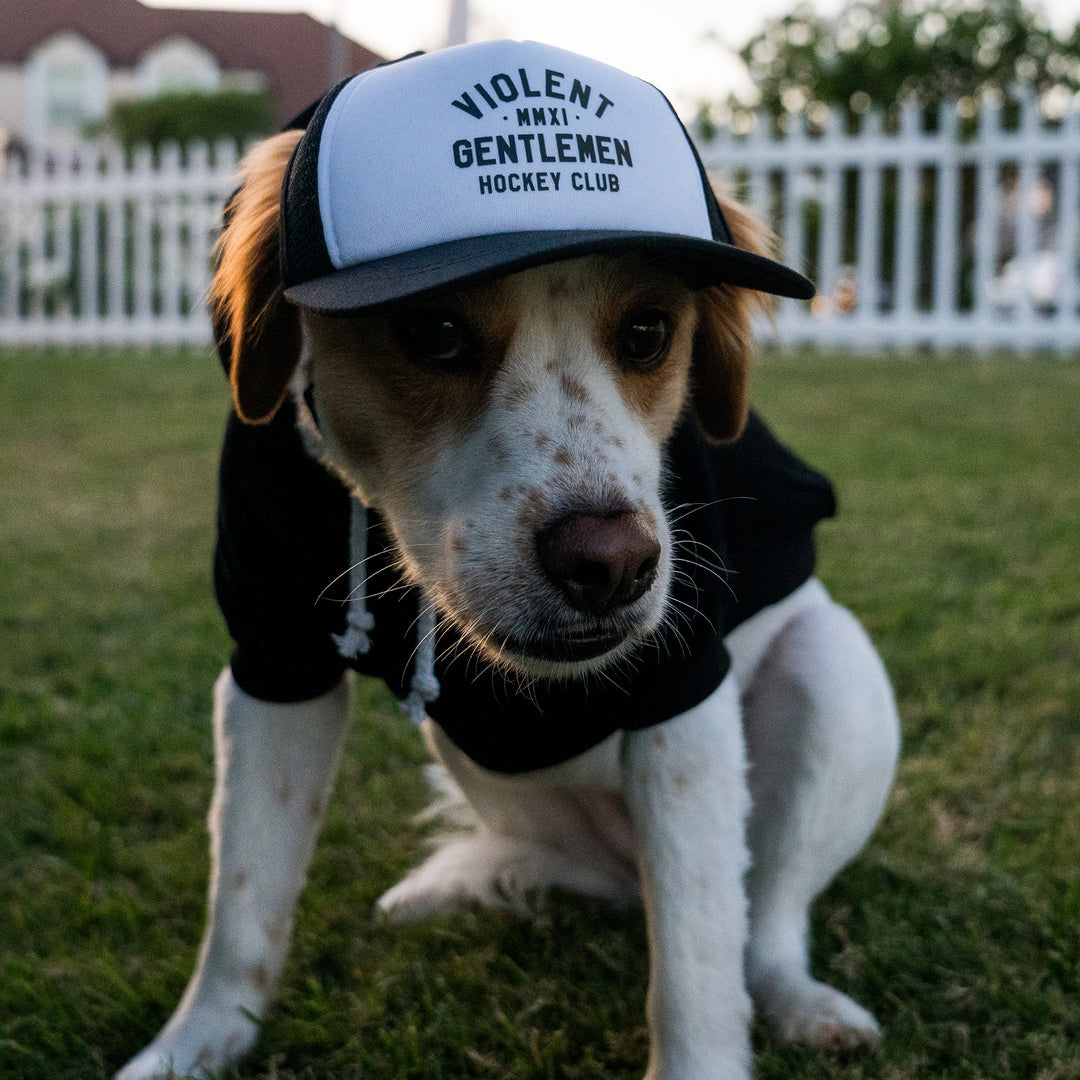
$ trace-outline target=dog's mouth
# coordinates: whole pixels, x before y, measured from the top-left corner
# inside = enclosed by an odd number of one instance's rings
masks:
[[[555,629],[541,635],[507,640],[502,643],[503,649],[528,659],[551,663],[579,663],[598,659],[622,647],[631,635],[627,629],[613,628],[575,627]]]
[[[583,625],[554,624],[521,633],[482,635],[484,651],[498,662],[528,675],[557,678],[578,676],[589,670],[598,670],[623,655],[644,636],[648,628],[633,620],[625,619],[611,620]]]

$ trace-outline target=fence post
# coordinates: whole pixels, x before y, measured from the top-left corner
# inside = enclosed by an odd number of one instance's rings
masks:
[[[157,211],[156,224],[159,240],[157,247],[159,264],[155,279],[158,307],[154,314],[162,324],[174,326],[174,333],[178,333],[180,328],[181,265],[180,252],[181,206],[189,197],[186,191],[186,178],[181,170],[180,147],[174,143],[161,147],[160,159],[155,179],[156,197],[154,205]]]
[[[921,138],[921,109],[918,103],[909,101],[902,105],[898,146],[899,152],[896,236],[897,249],[894,276],[894,315],[902,343],[906,345],[910,343],[909,332],[915,316],[919,273],[918,260],[920,238],[921,164],[920,146]]]
[[[973,304],[976,323],[980,328],[988,323],[988,313],[992,299],[993,279],[997,272],[1000,208],[998,195],[1000,167],[999,148],[1001,133],[1001,105],[996,96],[987,96],[982,101],[976,143],[977,156],[976,219],[974,246],[974,295]],[[981,335],[976,338],[977,346],[985,344],[985,337]]]
[[[838,161],[838,153],[844,140],[844,134],[841,114],[836,110],[830,110],[820,140],[822,153],[825,161],[821,175],[822,191],[820,223],[818,283],[820,292],[830,296],[835,290],[840,276],[840,255],[844,223],[843,210],[843,172]]]
[[[113,146],[106,155],[104,180],[106,224],[106,262],[107,268],[106,327],[103,334],[104,340],[111,340],[113,335],[122,334],[127,312],[127,277],[128,261],[125,242],[127,207],[123,188],[125,164],[122,149]]]
[[[864,341],[871,331],[871,325],[878,317],[881,304],[881,251],[882,191],[881,176],[884,165],[880,160],[867,156],[862,159],[858,166],[857,265],[857,295],[856,316]],[[882,118],[880,112],[873,110],[864,115],[860,131],[861,141],[878,142],[882,136]]]
[[[1016,215],[1016,241],[1013,259],[1024,274],[1017,301],[1017,316],[1021,322],[1030,323],[1033,316],[1033,296],[1029,278],[1032,257],[1036,250],[1036,232],[1037,188],[1041,166],[1038,155],[1036,139],[1041,123],[1038,103],[1026,88],[1020,96],[1020,128],[1014,137],[1017,143],[1018,171],[1016,191],[1017,202]]]
[[[938,148],[935,191],[935,209],[933,244],[933,308],[935,320],[943,329],[949,320],[959,318],[958,287],[959,254],[961,242],[959,231],[961,177],[957,153],[959,134],[959,115],[954,103],[943,103],[938,110],[937,144]]]
[[[1078,253],[1080,249],[1080,157],[1080,110],[1071,110],[1063,119],[1058,134],[1062,151],[1060,159],[1057,199],[1057,230],[1055,245],[1061,261],[1062,271],[1061,295],[1055,314],[1059,322],[1074,321],[1077,316],[1078,286]]]
[[[79,186],[83,193],[78,205],[79,297],[79,320],[87,328],[99,322],[99,219],[98,204],[95,194],[100,162],[96,147],[92,144],[82,144],[77,151]]]

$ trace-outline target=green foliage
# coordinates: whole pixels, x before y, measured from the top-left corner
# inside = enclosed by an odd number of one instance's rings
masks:
[[[156,148],[166,143],[184,145],[197,140],[213,141],[225,137],[243,141],[269,133],[274,121],[274,106],[266,93],[234,90],[216,92],[188,91],[164,93],[153,97],[118,101],[111,106],[104,124],[105,130],[126,147],[148,144]]]
[[[1080,21],[1069,36],[1061,39],[1024,0],[989,0],[979,3],[950,0],[849,0],[836,16],[819,15],[810,3],[800,3],[791,14],[772,20],[740,51],[765,108],[774,115],[826,106],[838,106],[859,113],[874,105],[884,109],[909,98],[931,105],[943,100],[974,99],[990,87],[1005,90],[1017,85],[1031,87],[1040,94],[1053,93],[1058,104],[1080,87]]]
[[[831,590],[866,622],[890,669],[900,700],[905,746],[895,790],[876,838],[814,909],[814,970],[876,1012],[886,1030],[882,1057],[850,1058],[780,1046],[765,1028],[754,1032],[760,1080],[1080,1079],[1080,608],[1076,589],[1080,360],[921,356],[857,359],[807,353],[758,363],[754,398],[781,435],[838,481],[842,514],[820,530],[820,570]],[[0,1075],[6,1080],[104,1080],[155,1033],[177,1001],[193,965],[204,913],[207,866],[205,816],[213,783],[209,691],[229,648],[209,587],[216,458],[227,394],[217,361],[201,352],[6,352],[0,364],[0,860]],[[645,1066],[644,999],[647,963],[641,913],[612,913],[570,896],[556,897],[534,923],[468,912],[400,930],[371,917],[373,901],[422,855],[420,740],[383,687],[360,682],[356,717],[301,908],[280,998],[241,1077],[263,1080],[440,1080],[449,1076],[499,1080],[638,1080]]]

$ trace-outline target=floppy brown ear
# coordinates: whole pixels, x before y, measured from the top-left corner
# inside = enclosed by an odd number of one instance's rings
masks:
[[[769,310],[771,297],[757,291],[730,285],[720,285],[703,289],[699,294],[698,324],[694,342],[693,365],[693,405],[703,431],[710,440],[717,442],[732,441],[741,434],[748,415],[748,382],[750,355],[752,346],[751,322],[755,313]],[[761,254],[771,254],[771,234],[740,204],[721,198],[720,204],[737,246]]]
[[[241,164],[241,186],[231,201],[226,224],[218,244],[218,265],[210,290],[210,301],[219,335],[226,335],[231,351],[230,377],[235,407],[241,419],[253,424],[269,422],[284,399],[301,350],[298,311],[284,300],[279,268],[280,225],[279,214],[282,180],[290,157],[302,131],[286,131],[257,144]]]

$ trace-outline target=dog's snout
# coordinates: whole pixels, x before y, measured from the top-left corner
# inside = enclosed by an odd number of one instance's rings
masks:
[[[660,545],[654,533],[645,527],[638,515],[627,510],[608,515],[577,513],[560,519],[543,530],[538,537],[539,558],[545,572],[574,608],[595,614],[603,614],[613,609],[633,603],[647,591],[655,579],[661,552]]]

